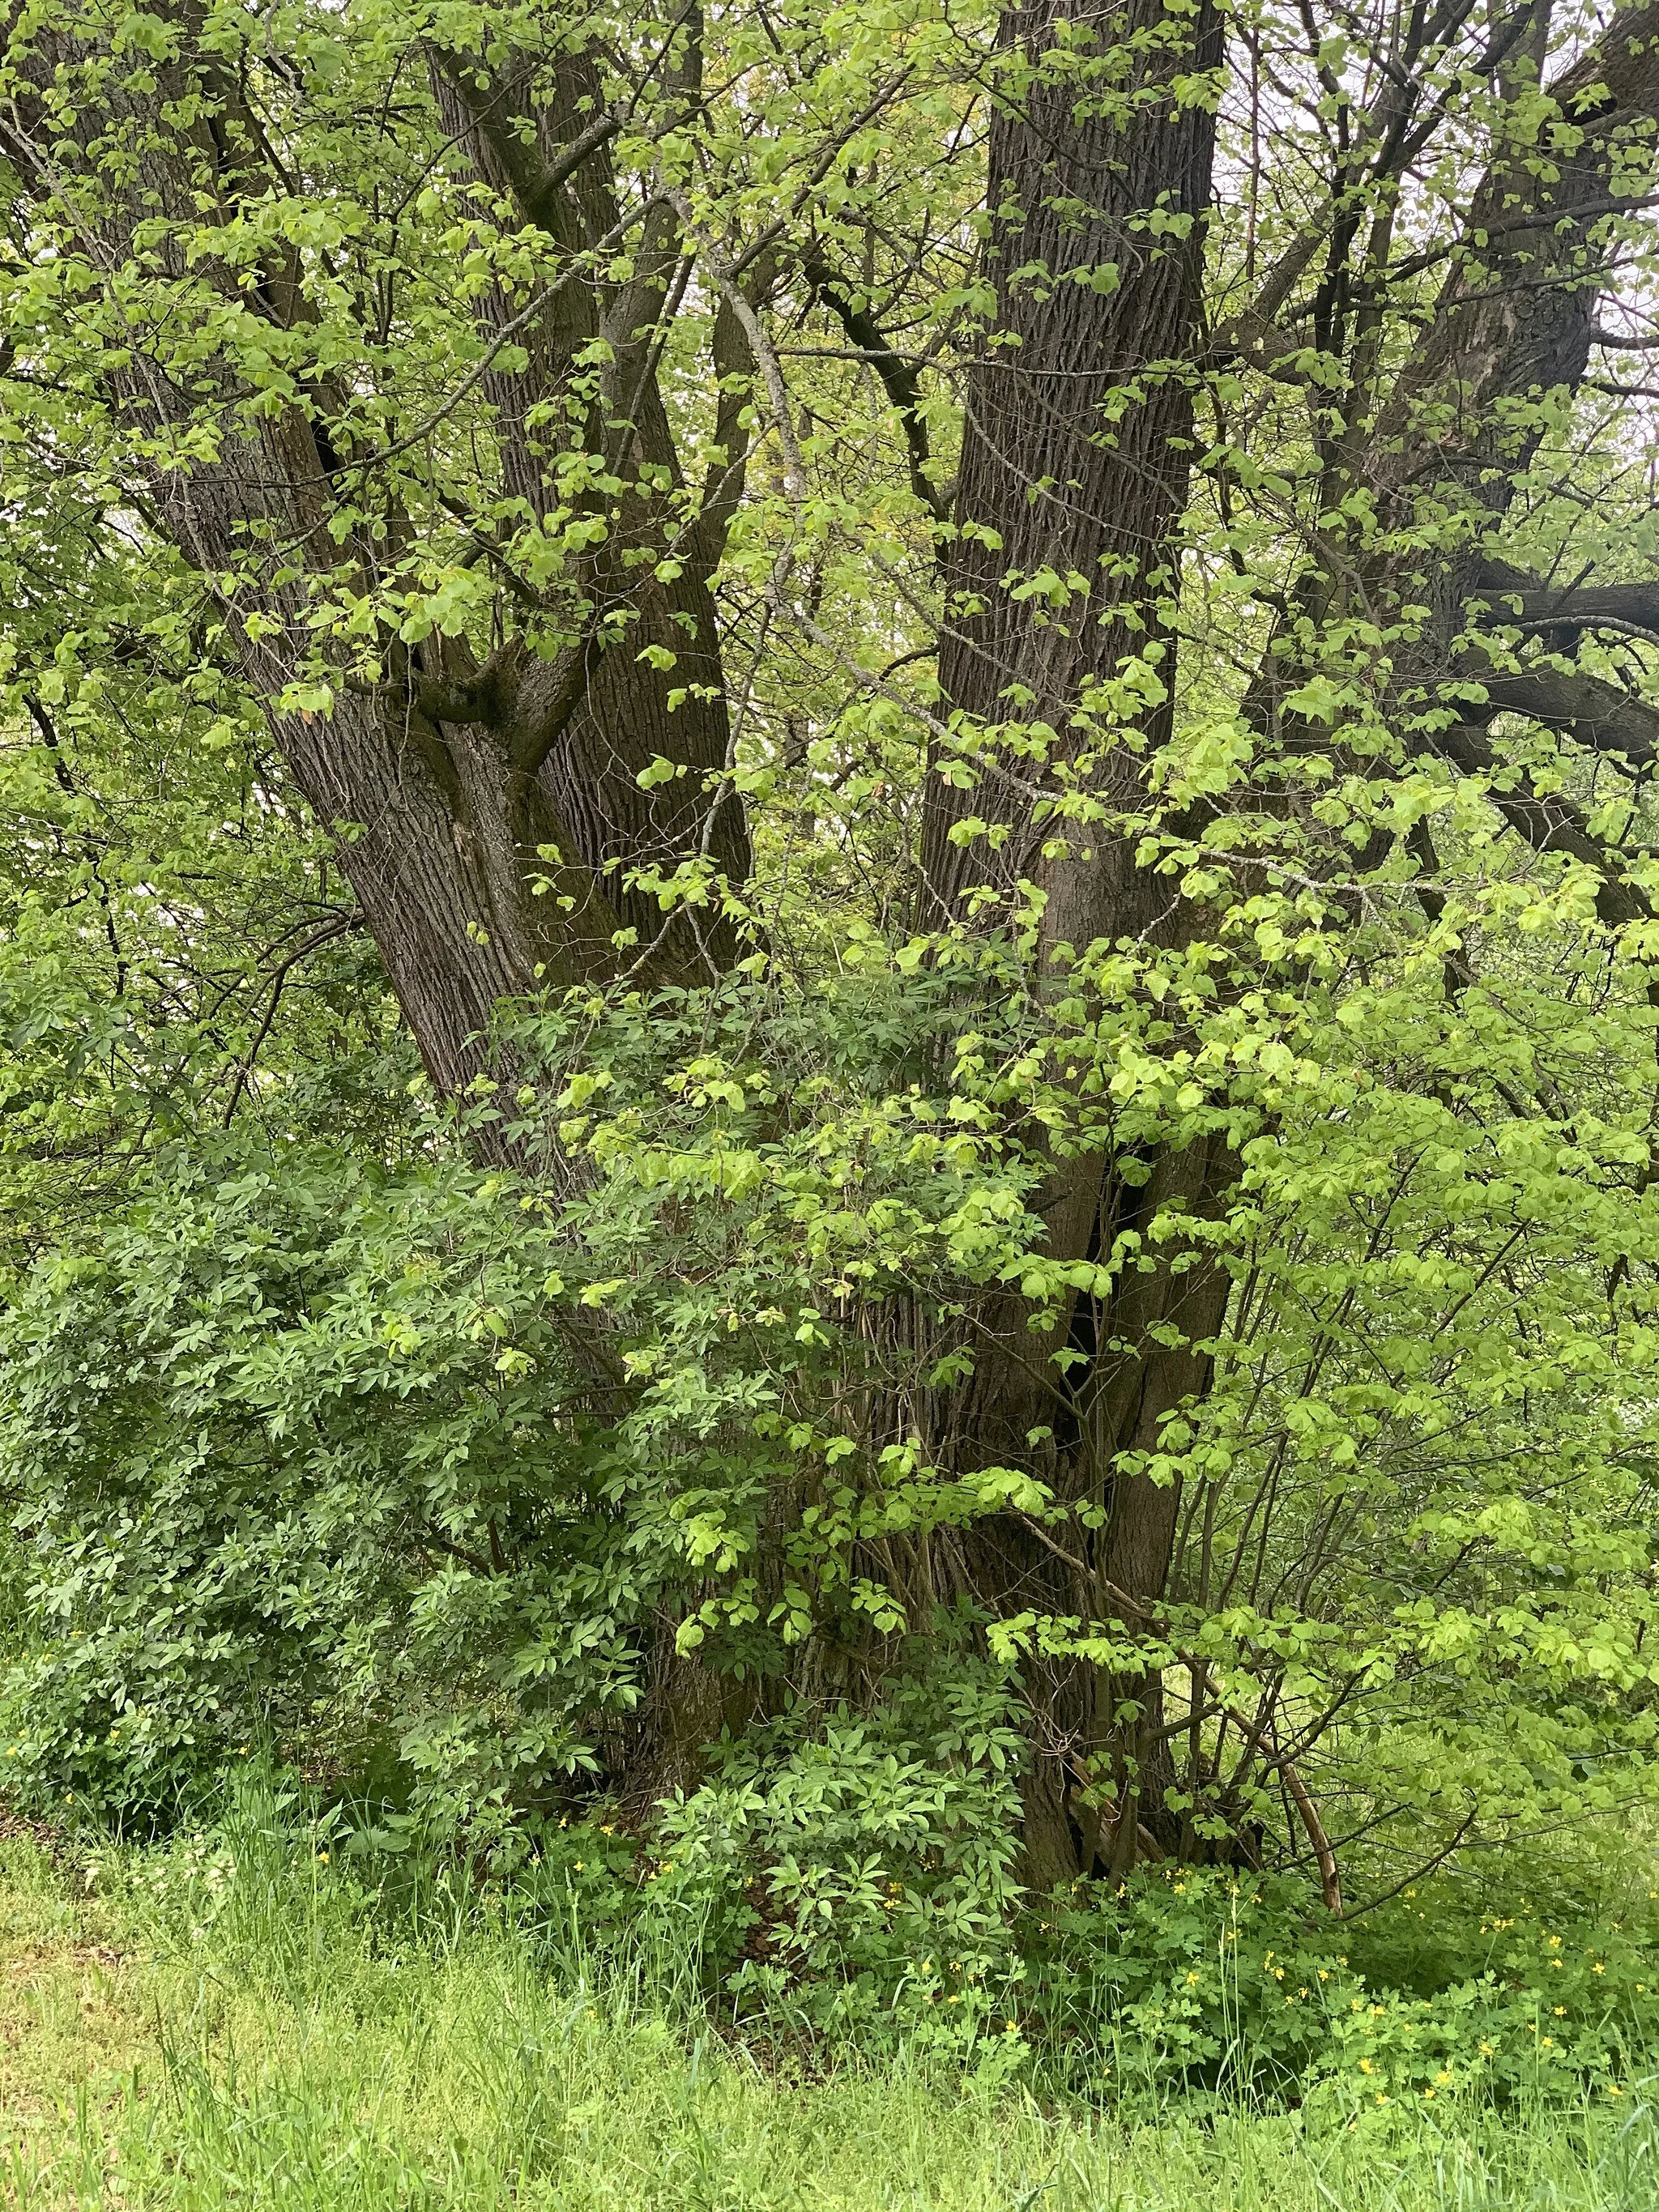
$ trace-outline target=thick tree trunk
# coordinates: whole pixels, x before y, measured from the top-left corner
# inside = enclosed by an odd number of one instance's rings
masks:
[[[998,105],[990,130],[988,259],[997,296],[996,336],[970,376],[940,670],[945,695],[967,726],[960,757],[935,756],[924,825],[923,876],[935,923],[967,920],[977,893],[1008,896],[1028,884],[1043,905],[1043,950],[1139,929],[1162,902],[1112,819],[1141,798],[1139,757],[1110,738],[1091,743],[1073,726],[1089,686],[1114,677],[1127,656],[1157,658],[1164,647],[1156,607],[1175,587],[1172,532],[1185,507],[1215,119],[1212,101],[1194,94],[1220,60],[1220,21],[1206,1],[1188,15],[1150,0],[1069,10],[1037,0],[1005,18],[1006,47],[1036,72]],[[1006,723],[1050,728],[1048,763],[982,743],[979,730]],[[1085,818],[1041,817],[1031,787],[1079,795]],[[1153,746],[1168,726],[1168,698],[1133,721]],[[1102,74],[1052,64],[1060,46],[1096,58]],[[977,816],[997,834],[964,836],[963,823]],[[1138,57],[1126,82],[1113,64]]]
[[[504,489],[542,520],[566,496],[552,463],[562,446],[585,451],[605,480],[629,487],[591,502],[605,535],[571,580],[588,601],[587,628],[604,647],[588,652],[580,693],[538,769],[544,795],[564,831],[566,859],[588,870],[613,917],[602,945],[587,946],[579,963],[599,971],[616,963],[610,933],[625,931],[623,966],[639,957],[654,979],[709,981],[737,957],[736,936],[717,902],[665,902],[653,885],[686,863],[705,862],[735,890],[747,878],[750,855],[743,809],[728,781],[732,738],[711,581],[720,538],[710,516],[690,528],[675,516],[685,489],[677,445],[656,378],[658,340],[683,242],[660,208],[643,218],[632,277],[605,297],[593,283],[568,283],[526,331],[523,297],[492,289],[482,312],[486,330],[528,340],[530,372],[490,368],[483,387],[495,412]],[[605,147],[597,147],[560,192],[541,184],[605,106],[594,57],[582,51],[563,56],[546,99],[522,65],[478,82],[470,62],[434,50],[430,70],[441,113],[486,184],[574,261],[623,228]],[[566,394],[556,433],[537,417],[555,392]],[[605,365],[581,378],[578,365],[597,352]],[[685,95],[694,93],[696,70],[682,68]],[[648,773],[663,763],[676,773],[655,781]]]
[[[73,219],[106,270],[145,270],[156,311],[144,329],[111,309],[133,342],[108,380],[112,411],[133,431],[133,467],[175,544],[221,600],[252,691],[268,703],[277,746],[319,823],[340,839],[342,861],[433,1082],[454,1097],[490,1064],[485,1033],[502,998],[636,968],[643,983],[709,980],[736,954],[719,886],[740,886],[750,866],[746,823],[726,778],[730,736],[709,579],[720,540],[712,527],[671,532],[669,500],[678,464],[657,381],[653,337],[678,242],[653,232],[640,247],[636,278],[607,295],[582,257],[619,222],[603,142],[565,161],[565,134],[580,138],[596,107],[597,77],[587,57],[565,56],[551,105],[538,100],[526,69],[506,66],[473,116],[462,99],[465,65],[434,65],[477,169],[572,264],[526,330],[528,367],[489,370],[501,492],[540,515],[554,502],[547,482],[573,422],[623,489],[598,553],[529,619],[537,639],[507,638],[482,665],[459,640],[385,643],[381,680],[367,685],[342,652],[329,673],[334,703],[324,712],[287,712],[281,696],[317,653],[315,585],[345,574],[365,594],[376,589],[384,542],[355,518],[343,538],[331,532],[341,469],[325,380],[274,415],[251,401],[237,359],[195,337],[226,304],[292,330],[310,314],[295,263],[274,267],[251,292],[239,270],[203,256],[199,239],[266,194],[289,191],[231,58],[192,0],[157,9],[177,41],[165,59],[122,43],[123,10],[89,5],[61,23],[10,21],[12,89],[0,137],[27,194]],[[567,390],[580,349],[598,337],[611,347],[609,384],[585,404]],[[521,302],[492,292],[480,313],[485,344],[526,323]],[[549,653],[567,616],[576,624],[570,643]],[[689,902],[673,885],[688,867],[696,879]]]
[[[1188,358],[1199,320],[1198,252],[1208,177],[1207,117],[1159,113],[1160,61],[1148,52],[1135,82],[1146,104],[1087,111],[1071,77],[1030,85],[999,117],[992,136],[992,245],[1003,334],[972,383],[960,490],[952,624],[941,659],[948,696],[965,718],[959,753],[938,756],[924,848],[935,920],[1036,913],[1039,962],[1101,939],[1177,948],[1198,924],[1193,909],[1142,868],[1110,823],[1142,804],[1141,759],[1168,734],[1170,675],[1155,605],[1170,582],[1191,423],[1187,384],[1154,364]],[[1474,198],[1470,229],[1482,242],[1457,261],[1426,331],[1383,399],[1375,302],[1353,312],[1335,303],[1364,292],[1341,264],[1360,225],[1338,222],[1316,335],[1352,363],[1354,383],[1329,421],[1322,513],[1339,516],[1350,494],[1376,502],[1386,528],[1411,531],[1460,506],[1474,525],[1462,554],[1373,556],[1364,530],[1311,576],[1299,608],[1316,625],[1387,605],[1430,605],[1419,649],[1401,653],[1391,677],[1405,742],[1445,678],[1480,675],[1485,664],[1452,652],[1487,556],[1480,532],[1498,520],[1544,428],[1536,398],[1583,375],[1607,256],[1595,224],[1643,183],[1641,166],[1622,168],[1659,98],[1659,64],[1644,13],[1628,9],[1556,90],[1582,133],[1548,166],[1528,145],[1502,150]],[[950,1448],[1035,1468],[1060,1497],[1107,1506],[1106,1527],[1082,1558],[1000,1522],[969,1547],[968,1582],[994,1609],[1151,1622],[1168,1589],[1182,1510],[1178,1491],[1142,1470],[1167,1413],[1207,1387],[1206,1342],[1222,1325],[1227,1281],[1200,1249],[1176,1247],[1073,1323],[1073,1342],[1093,1352],[1073,1442],[1033,1449],[1028,1432],[1055,1421],[1054,1371],[1012,1297],[981,1314],[976,1370]],[[1157,1677],[1082,1681],[1061,1662],[1033,1670],[1035,1753],[1028,1797],[1030,1871],[1040,1881],[1095,1859],[1121,1873],[1146,1838],[1167,1844],[1179,1826],[1160,1802],[1171,1774]],[[1220,1146],[1154,1159],[1145,1190],[1125,1193],[1075,1162],[1056,1166],[1042,1202],[1050,1250],[1063,1259],[1101,1253],[1155,1213],[1207,1215],[1224,1203],[1234,1166]],[[1144,713],[1106,690],[1107,712],[1133,721],[1137,749],[1074,732],[1078,702],[1123,672],[1131,655],[1156,665]],[[1590,848],[1561,809],[1504,794],[1498,803],[1533,842]],[[1196,219],[1185,239],[1155,247],[1135,214],[1155,204]],[[1369,252],[1384,270],[1392,251],[1390,180],[1379,179]],[[1087,274],[1109,262],[1134,276],[1104,295],[1032,274]],[[1065,1789],[1068,1766],[1110,1788],[1103,1822]],[[1266,669],[1257,707],[1304,679],[1293,657]],[[1034,62],[1048,33],[1040,9],[1010,23]],[[1338,732],[1288,730],[1286,741],[1340,752]],[[1150,12],[1102,33],[1124,42],[1152,28]],[[997,722],[1022,726],[1005,750],[981,733]],[[1545,49],[1537,9],[1529,9],[1533,59]],[[1199,16],[1194,58],[1214,33]],[[1386,117],[1366,147],[1393,142]]]
[[[1202,76],[1220,61],[1219,21],[1209,5],[1177,15],[1157,0],[1065,12],[1040,0],[1006,19],[1007,53],[1032,71],[997,109],[990,133],[988,263],[997,292],[997,337],[971,375],[940,676],[960,726],[959,751],[935,753],[924,827],[923,872],[933,922],[997,927],[1024,903],[1036,908],[1039,988],[1102,938],[1175,945],[1192,925],[1164,880],[1139,865],[1121,820],[1145,802],[1144,763],[1170,732],[1170,669],[1158,605],[1175,591],[1174,534],[1186,503],[1215,113]],[[1109,1506],[1091,1561],[1070,1565],[1012,1516],[970,1533],[963,1557],[969,1592],[995,1613],[1097,1619],[1158,1603],[1167,1582],[1178,1498],[1142,1474],[1115,1475],[1117,1455],[1153,1449],[1163,1417],[1203,1385],[1225,1284],[1212,1265],[1180,1273],[1167,1248],[1078,1320],[1096,1355],[1075,1404],[1023,1300],[1005,1294],[976,1316],[974,1375],[949,1414],[943,1450],[952,1462],[1033,1467],[1063,1500]],[[1036,1657],[1027,1673],[1034,1741],[1025,1784],[1027,1878],[1042,1887],[1090,1864],[1099,1818],[1078,1799],[1078,1784],[1121,1733],[1086,1668]],[[1155,1163],[1152,1182],[1133,1191],[1109,1178],[1098,1157],[1056,1164],[1041,1201],[1049,1251],[1063,1260],[1110,1254],[1120,1233],[1161,1208],[1210,1209],[1216,1164],[1202,1152]],[[1132,659],[1139,681],[1092,703],[1096,728],[1079,732],[1078,712]],[[1063,40],[1068,54],[1097,58],[1101,73],[1054,68],[1051,51]],[[1003,725],[1046,727],[1046,749],[998,738]],[[1180,1328],[1184,1344],[1159,1343],[1156,1323]]]

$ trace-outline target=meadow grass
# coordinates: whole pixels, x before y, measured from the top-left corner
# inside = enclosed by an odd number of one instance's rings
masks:
[[[1538,2105],[1504,2112],[1443,2104],[1432,2112],[1199,2112],[1177,2099],[1138,2105],[1133,2119],[986,2080],[951,2080],[901,2053],[877,2065],[845,2061],[815,2079],[765,2063],[662,1996],[658,1966],[599,1981],[472,1910],[405,1917],[406,1941],[362,1911],[360,1892],[314,1857],[244,1853],[228,1887],[213,1869],[131,1853],[88,1878],[17,1844],[0,1845],[0,2185],[16,2207],[317,2207],[318,2212],[548,2207],[579,2212],[1497,2212],[1497,2208],[1649,2208],[1659,2200],[1659,2099],[1635,2087],[1620,2110]]]

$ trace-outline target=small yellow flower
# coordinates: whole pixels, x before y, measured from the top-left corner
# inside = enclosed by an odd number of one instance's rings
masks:
[[[1360,2072],[1369,2075],[1374,2072],[1374,2063],[1369,2057],[1360,2059],[1359,2065]]]
[[[1554,2016],[1560,2017],[1565,2016],[1566,2008],[1563,2006],[1557,2006],[1553,2008]]]
[[[1622,2095],[1623,2092],[1621,2087],[1615,2084],[1608,2084],[1607,2092],[1610,2096],[1616,2097]]]

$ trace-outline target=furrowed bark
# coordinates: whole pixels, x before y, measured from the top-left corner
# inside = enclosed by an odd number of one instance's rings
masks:
[[[1108,808],[1139,798],[1138,767],[1126,750],[1109,750],[1091,767],[1070,729],[1082,690],[1160,639],[1156,603],[1171,589],[1171,532],[1185,505],[1214,116],[1191,82],[1220,61],[1219,22],[1207,4],[1178,15],[1150,0],[1065,15],[1068,44],[1093,31],[1097,56],[1135,57],[1126,82],[1115,68],[1100,82],[1041,66],[1058,36],[1061,11],[1039,0],[1005,18],[1006,47],[1038,72],[999,105],[990,129],[988,266],[997,292],[996,336],[969,377],[940,670],[944,694],[969,732],[959,761],[935,753],[924,822],[922,872],[932,923],[964,920],[975,896],[1030,886],[1043,904],[1042,945],[1082,946],[1115,932],[1152,898],[1121,840],[1033,815],[1027,761],[1017,782],[971,733],[976,725],[1049,723],[1056,732],[1048,787],[1056,793],[1077,780]],[[1022,588],[1051,577],[1060,600]],[[963,834],[975,816],[1002,836]],[[1153,744],[1167,721],[1167,708],[1150,717]]]
[[[1134,811],[1142,795],[1136,756],[1121,749],[1089,760],[1069,732],[1079,695],[1158,636],[1158,580],[1168,573],[1187,485],[1188,382],[1152,365],[1192,358],[1198,319],[1198,240],[1136,264],[1137,287],[1099,300],[1030,276],[1128,262],[1135,202],[1203,210],[1208,150],[1195,112],[1142,138],[1123,112],[1091,117],[1039,83],[993,125],[992,247],[1004,336],[970,382],[951,581],[956,595],[940,659],[947,696],[963,720],[963,760],[938,751],[923,845],[932,919],[1004,918],[1021,898],[1036,916],[1039,960],[1102,937],[1176,946],[1198,927],[1194,912],[1103,828],[1093,837],[1043,801],[1085,787],[1107,816]],[[1298,604],[1316,623],[1429,599],[1422,644],[1395,672],[1402,699],[1419,702],[1448,677],[1487,682],[1489,708],[1527,713],[1642,768],[1651,757],[1650,709],[1595,679],[1462,652],[1470,596],[1490,584],[1486,547],[1542,433],[1536,398],[1583,380],[1609,255],[1601,228],[1640,187],[1630,155],[1659,99],[1659,47],[1635,9],[1624,12],[1555,90],[1582,132],[1557,165],[1504,147],[1474,198],[1468,229],[1425,332],[1401,369],[1385,374],[1380,313],[1394,264],[1391,191],[1428,129],[1413,93],[1391,86],[1358,125],[1333,187],[1333,228],[1269,280],[1249,321],[1249,343],[1272,374],[1310,340],[1346,359],[1352,380],[1324,438],[1327,514],[1360,492],[1398,529],[1449,498],[1470,515],[1466,553],[1387,568],[1333,527],[1329,565],[1317,556]],[[1029,1431],[1056,1423],[1057,1391],[1017,1297],[987,1309],[951,1449],[1036,1468],[1064,1499],[1090,1494],[1109,1514],[1080,1574],[1014,1527],[986,1529],[969,1563],[972,1587],[994,1608],[1148,1622],[1169,1589],[1181,1514],[1178,1492],[1136,1471],[1170,1412],[1207,1387],[1204,1341],[1220,1328],[1227,1285],[1198,1239],[1170,1247],[1072,1323],[1091,1364],[1070,1408],[1079,1440],[1034,1448]],[[1170,1752],[1156,1676],[1082,1684],[1064,1665],[1033,1668],[1036,1753],[1028,1796],[1030,1868],[1040,1881],[1103,1852],[1121,1875],[1149,1836],[1164,1846]],[[1142,1219],[1209,1215],[1226,1205],[1234,1164],[1218,1148],[1153,1161],[1146,1189],[1127,1193],[1071,1164],[1051,1177],[1042,1208],[1051,1250],[1063,1258],[1103,1254]],[[1492,804],[1529,844],[1598,867],[1601,918],[1616,926],[1645,909],[1571,803],[1509,787],[1481,728],[1468,723],[1422,739],[1464,772],[1497,776]],[[1492,613],[1549,643],[1557,615],[1618,622],[1650,611],[1630,594],[1552,610],[1530,595]],[[1480,67],[1495,74],[1538,64],[1547,18],[1532,7],[1494,26]],[[973,732],[999,722],[1049,725],[1047,763],[1004,767]],[[1094,1836],[1063,1790],[1066,1762],[1082,1758],[1112,1814]],[[1279,730],[1277,702],[1306,672],[1275,653],[1251,699],[1265,733]],[[1134,376],[1137,394],[1107,438],[1097,411]],[[1139,720],[1149,750],[1169,732],[1162,701]],[[1043,27],[1030,11],[1011,19],[1011,33],[1040,51]],[[1288,743],[1331,750],[1338,734],[1285,729]],[[1123,192],[1103,210],[1084,171]],[[1304,309],[1291,304],[1304,274],[1315,290]],[[1011,590],[1047,577],[1048,593]]]
[[[505,479],[539,515],[556,503],[544,439],[530,423],[533,410],[572,380],[578,356],[597,339],[610,348],[598,392],[569,402],[586,450],[635,484],[582,580],[595,605],[594,623],[619,628],[622,641],[592,658],[584,692],[537,769],[572,843],[568,854],[602,882],[622,925],[653,951],[650,965],[663,979],[710,981],[737,957],[732,926],[716,907],[684,906],[668,920],[654,891],[631,880],[703,856],[735,887],[746,879],[750,857],[743,808],[727,783],[731,734],[710,580],[720,543],[701,530],[677,528],[673,511],[684,489],[680,459],[655,374],[661,325],[682,244],[665,207],[646,215],[635,276],[608,293],[590,283],[567,286],[530,334],[535,364],[532,375],[494,372],[485,383],[501,422]],[[621,225],[596,64],[585,52],[560,58],[551,102],[538,103],[527,70],[499,70],[484,82],[466,58],[434,52],[433,77],[444,122],[466,146],[477,173],[573,257],[592,252]],[[487,318],[498,329],[513,321],[522,303],[495,294]],[[638,778],[662,761],[682,772],[642,787]],[[665,472],[669,489],[648,494],[640,487],[647,471]],[[577,163],[568,151],[586,143],[592,149]]]
[[[307,804],[340,841],[342,860],[434,1084],[459,1096],[490,1063],[485,1036],[501,999],[636,967],[644,982],[707,981],[734,956],[735,940],[717,902],[679,902],[654,888],[688,864],[740,886],[750,860],[742,807],[724,780],[730,740],[708,572],[719,543],[668,544],[672,494],[631,493],[603,551],[575,580],[586,605],[570,641],[550,660],[512,634],[480,665],[460,640],[384,641],[380,680],[367,686],[337,655],[327,712],[286,712],[280,698],[317,647],[313,587],[343,579],[372,590],[382,555],[366,531],[330,535],[337,484],[359,488],[374,457],[336,451],[326,390],[258,416],[229,356],[166,348],[216,297],[290,328],[307,313],[296,270],[278,270],[250,294],[234,270],[186,258],[184,239],[283,185],[244,87],[188,0],[155,10],[173,36],[171,52],[152,63],[120,46],[121,10],[94,3],[44,25],[10,16],[0,138],[30,202],[72,227],[112,280],[137,270],[178,304],[155,341],[137,327],[128,363],[109,374],[111,409],[134,434],[134,474],[179,550],[222,602],[252,688],[270,704],[273,734]],[[606,292],[588,270],[595,241],[623,223],[608,166],[609,118],[575,110],[592,88],[592,64],[576,56],[521,144],[529,64],[503,70],[477,118],[459,117],[481,177],[515,193],[567,264],[540,312],[496,290],[484,300],[480,336],[526,337],[526,367],[484,366],[502,490],[543,514],[554,449],[532,424],[580,410],[568,392],[575,350],[598,331],[614,339],[614,384],[590,409],[592,437],[634,482],[679,466],[654,370],[670,238],[647,239],[640,283]],[[207,410],[223,427],[216,446],[185,438]],[[659,579],[652,551],[684,552],[678,574]],[[556,610],[546,598],[529,611],[544,629]],[[504,143],[515,149],[510,177],[492,159]],[[526,594],[502,592],[508,617]]]
[[[1112,822],[1143,799],[1141,750],[1111,740],[1088,750],[1073,720],[1088,688],[1169,648],[1157,610],[1173,588],[1175,532],[1185,506],[1215,115],[1202,76],[1220,60],[1219,21],[1207,4],[1178,15],[1147,0],[1065,16],[1042,0],[1004,19],[1005,58],[1013,67],[990,127],[988,269],[996,290],[996,337],[969,376],[940,678],[961,734],[959,751],[935,749],[923,828],[922,873],[930,923],[997,927],[1021,905],[1037,909],[1039,987],[1054,978],[1058,951],[1124,936],[1174,943],[1185,925],[1165,882],[1136,866],[1132,843]],[[1086,1386],[1074,1395],[1017,1294],[990,1300],[976,1319],[974,1375],[948,1411],[944,1455],[959,1463],[1034,1466],[1064,1498],[1091,1497],[1111,1510],[1088,1575],[1079,1576],[1014,1516],[997,1516],[963,1540],[969,1593],[995,1613],[1100,1617],[1098,1576],[1138,1601],[1163,1595],[1176,1498],[1143,1478],[1114,1479],[1115,1455],[1153,1445],[1164,1415],[1203,1382],[1206,1355],[1194,1346],[1218,1321],[1224,1291],[1204,1262],[1183,1273],[1167,1248],[1101,1308],[1075,1317],[1094,1356]],[[1079,1810],[1069,1778],[1123,1733],[1086,1668],[1034,1656],[1027,1670],[1034,1743],[1024,1788],[1027,1877],[1039,1887],[1089,1868],[1099,1820]],[[1064,1259],[1110,1252],[1121,1231],[1164,1208],[1202,1210],[1212,1202],[1214,1163],[1201,1152],[1163,1161],[1139,1191],[1109,1184],[1097,1158],[1056,1165],[1042,1199],[1049,1250]],[[994,732],[1006,723],[1045,725],[1053,734],[1044,762],[1002,751]],[[1101,76],[1058,71],[1043,61],[1061,37],[1098,59]],[[1169,730],[1168,660],[1163,696],[1133,733],[1154,750]],[[1150,1331],[1173,1322],[1186,1348],[1158,1346]],[[1042,817],[1066,793],[1083,818]]]

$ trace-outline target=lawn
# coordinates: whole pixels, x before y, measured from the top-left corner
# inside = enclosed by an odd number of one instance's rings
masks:
[[[93,1875],[15,1839],[0,1846],[0,2165],[9,2202],[22,2207],[253,2205],[380,2212],[380,2208],[546,2206],[572,2212],[1417,2212],[1417,2208],[1648,2208],[1659,2197],[1659,2125],[1639,2089],[1616,2115],[1589,2107],[1374,2114],[1354,2125],[1339,2114],[1145,2110],[1132,2119],[1077,2105],[1046,2106],[1024,2088],[955,2083],[904,2063],[793,2075],[653,2008],[639,1990],[603,1991],[536,1972],[525,1944],[475,1921],[398,1946],[338,1905],[331,1874],[211,1919],[149,1879],[141,1854]]]

